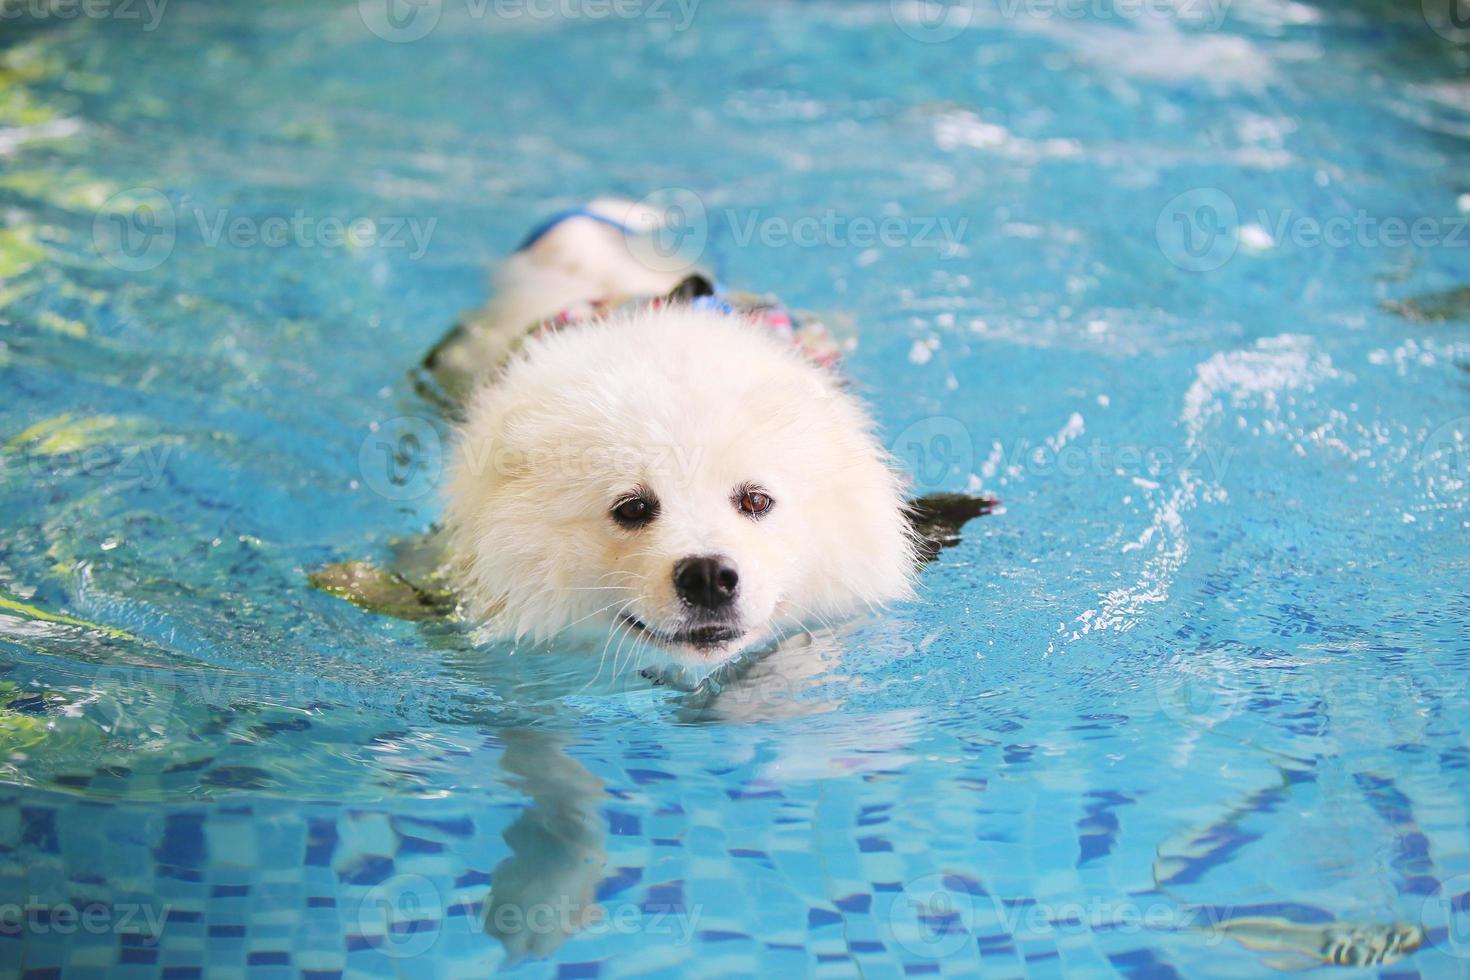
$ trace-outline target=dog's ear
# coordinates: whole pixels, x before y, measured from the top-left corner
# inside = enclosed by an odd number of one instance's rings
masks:
[[[667,297],[670,302],[690,303],[696,299],[714,295],[715,291],[714,286],[710,279],[698,273],[694,273],[685,278],[671,290]]]
[[[954,546],[961,541],[960,531],[971,519],[991,514],[1000,501],[995,498],[956,493],[938,493],[910,500],[905,509],[905,515],[914,529],[918,561],[921,568],[929,563],[945,548]]]

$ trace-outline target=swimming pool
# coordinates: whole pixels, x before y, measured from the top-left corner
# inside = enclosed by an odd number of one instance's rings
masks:
[[[1228,5],[815,3],[268,3],[5,8],[0,75],[0,963],[25,975],[480,975],[509,964],[486,899],[542,920],[524,975],[1256,976],[1273,967],[1318,966],[1333,930],[1423,926],[1424,946],[1380,972],[1435,977],[1470,973],[1470,596],[1470,336],[1466,332],[1469,101],[1454,24],[1407,7],[1238,0]],[[332,560],[376,558],[435,519],[441,429],[405,373],[485,287],[484,269],[544,215],[605,192],[685,200],[683,236],[734,285],[773,290],[793,305],[854,316],[862,342],[845,362],[920,490],[992,491],[1005,503],[925,572],[923,597],[693,696],[559,654],[484,649],[455,625],[379,618],[306,586],[307,573]]]

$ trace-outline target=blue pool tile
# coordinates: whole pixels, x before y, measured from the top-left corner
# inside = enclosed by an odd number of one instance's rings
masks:
[[[841,914],[835,911],[819,908],[810,908],[808,912],[807,922],[808,928],[819,928],[824,926],[840,924],[843,920]]]
[[[205,816],[203,812],[172,813],[166,817],[163,835],[154,851],[155,858],[160,865],[181,868],[196,869],[203,866],[208,857],[207,848],[203,831]]]
[[[486,872],[473,869],[469,869],[458,876],[454,880],[454,887],[458,889],[482,885],[488,885],[492,882],[490,875]]]
[[[330,868],[338,840],[337,824],[334,818],[309,818],[305,845],[304,864]]]
[[[636,867],[622,867],[615,869],[598,884],[595,892],[597,900],[603,901],[616,895],[637,884],[642,879],[643,869]]]
[[[645,913],[658,913],[677,912],[685,910],[686,904],[683,882],[674,881],[650,885],[645,892],[641,907]]]

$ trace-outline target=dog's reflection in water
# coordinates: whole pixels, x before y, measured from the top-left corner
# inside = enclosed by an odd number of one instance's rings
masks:
[[[604,876],[607,856],[600,805],[605,796],[603,782],[564,750],[569,740],[564,735],[533,729],[513,729],[502,732],[504,751],[500,764],[510,775],[510,783],[530,796],[531,803],[503,834],[511,853],[495,867],[485,913],[485,929],[504,944],[508,963],[551,954],[570,936],[601,917],[594,891]]]
[[[503,834],[511,853],[494,868],[484,921],[486,930],[505,946],[507,964],[550,955],[574,933],[618,926],[596,902],[596,891],[606,874],[607,854],[602,806],[607,796],[603,782],[568,752],[572,737],[540,728],[502,729],[504,751],[500,763],[512,787],[525,793],[531,802]],[[815,696],[814,687],[829,677],[840,648],[836,637],[820,633],[789,641],[768,654],[705,679],[695,690],[680,692],[662,707],[673,721],[729,726],[729,738],[721,738],[726,764],[750,762],[762,746],[772,748],[767,723],[836,710],[840,702]],[[793,734],[789,748],[777,743],[774,755],[752,778],[764,785],[838,777],[874,767],[894,768],[906,762],[913,718],[866,715],[822,735],[809,731]],[[664,910],[662,925],[643,922],[639,927],[651,935],[665,932],[687,938],[695,922],[681,910]]]

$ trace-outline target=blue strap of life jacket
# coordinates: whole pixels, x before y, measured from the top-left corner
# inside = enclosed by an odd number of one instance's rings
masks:
[[[626,234],[632,234],[632,229],[620,222],[587,209],[578,207],[559,212],[551,216],[535,227],[515,250],[519,252],[528,249],[562,222],[572,218],[582,217],[590,219],[616,229]]]

